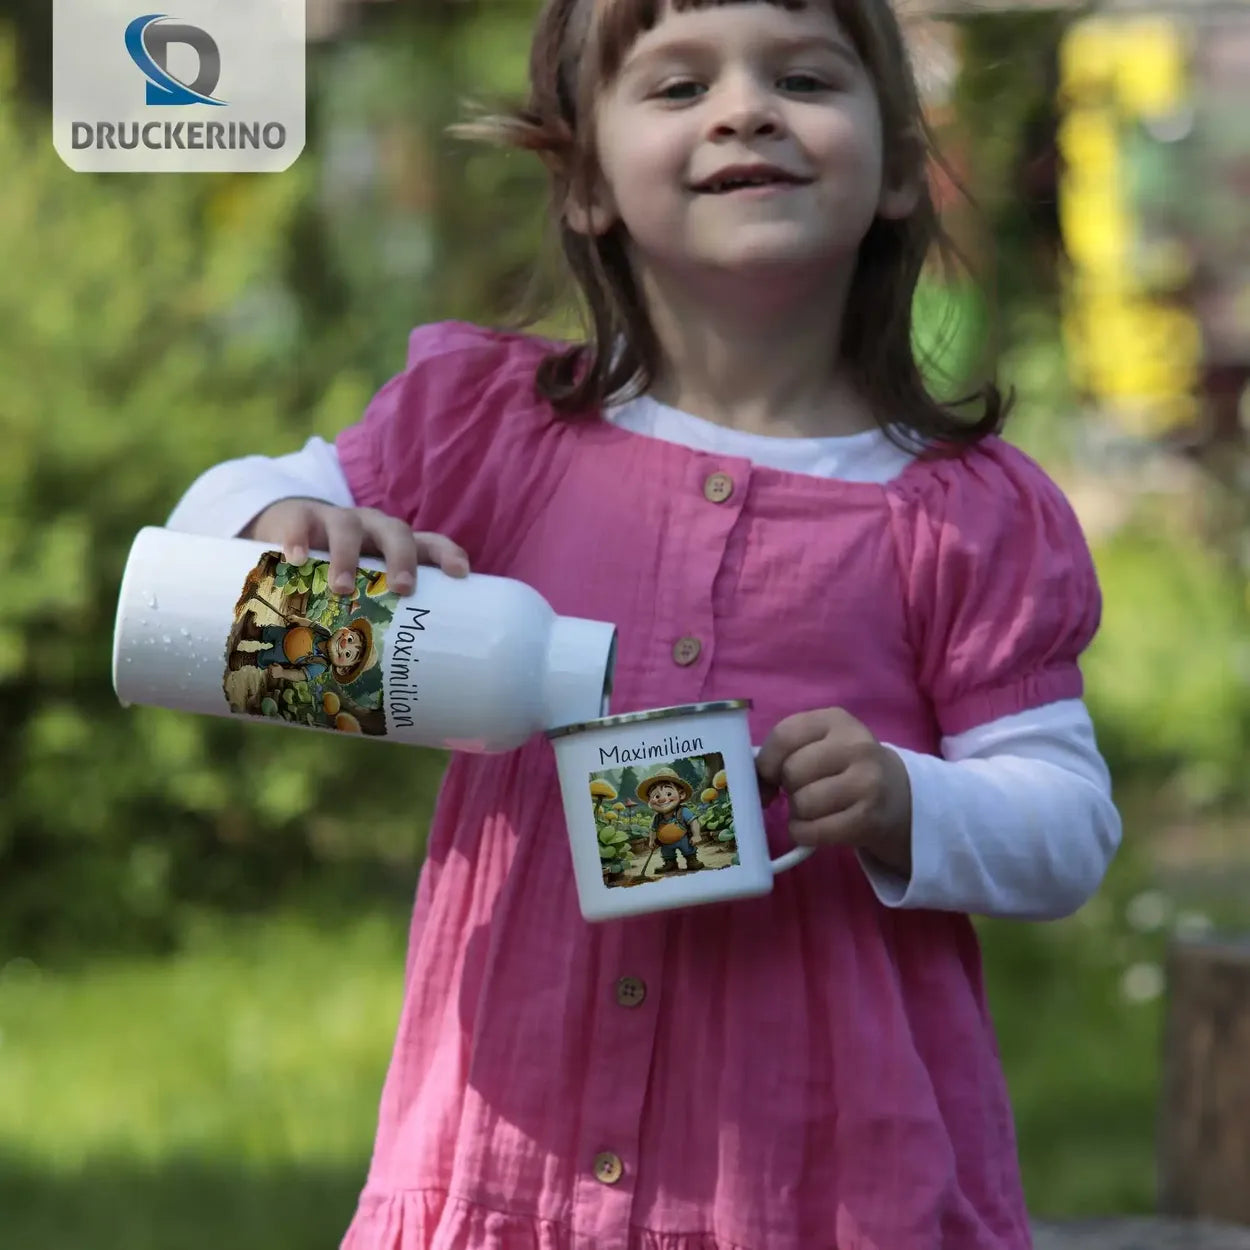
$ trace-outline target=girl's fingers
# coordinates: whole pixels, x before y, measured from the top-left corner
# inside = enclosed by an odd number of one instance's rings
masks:
[[[401,595],[410,594],[415,587],[416,570],[419,554],[417,538],[405,523],[394,518],[384,517],[374,526],[369,527],[368,531],[376,543],[378,554],[384,556],[388,587]]]
[[[315,501],[287,500],[271,506],[251,529],[250,537],[279,542],[289,563],[303,564],[312,548],[326,548],[330,555],[328,577],[330,590],[343,596],[354,592],[361,554],[382,556],[390,586],[402,596],[415,590],[418,563],[434,564],[451,577],[465,577],[469,571],[469,556],[458,544],[443,535],[426,532],[414,533],[404,522],[373,509],[345,509]]]
[[[870,814],[865,803],[857,803],[850,807],[814,820],[790,819],[789,832],[796,844],[806,846],[859,844],[870,826]]]
[[[457,544],[445,535],[423,532],[415,535],[420,562],[434,564],[447,574],[454,577],[465,577],[471,569],[467,553]]]
[[[309,547],[315,545],[321,531],[321,525],[316,513],[316,506],[307,500],[297,499],[284,499],[265,510],[247,529],[247,535],[263,542],[272,542],[281,548],[282,553],[291,564],[302,564],[309,556]]]
[[[307,560],[311,538],[312,522],[311,509],[304,507],[293,509],[289,520],[284,521],[281,542],[282,550],[288,562],[295,565],[301,565]]]
[[[356,571],[359,565],[365,529],[362,517],[358,511],[336,508],[326,508],[322,515],[330,557],[329,586],[335,594],[349,595],[355,588]]]
[[[823,777],[804,785],[789,795],[789,809],[794,820],[810,822],[845,812],[860,802],[863,796],[854,778],[846,773]]]

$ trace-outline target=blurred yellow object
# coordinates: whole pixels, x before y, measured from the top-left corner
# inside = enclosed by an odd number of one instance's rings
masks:
[[[1168,116],[1184,103],[1189,54],[1181,27],[1164,17],[1090,18],[1073,23],[1060,45],[1060,68],[1065,110],[1057,140],[1065,165],[1058,206],[1062,234],[1074,271],[1065,291],[1062,332],[1073,382],[1106,406],[1122,426],[1143,437],[1156,437],[1198,419],[1197,387],[1203,348],[1199,325],[1186,310],[1155,299],[1150,291],[1181,287],[1190,274],[1191,260],[1181,244],[1157,243],[1138,265],[1139,227],[1129,201],[1122,155],[1123,129],[1142,118]]]
[[[1126,115],[1136,118],[1167,117],[1183,104],[1188,88],[1189,46],[1182,26],[1164,15],[1086,18],[1071,25],[1060,46],[1060,89],[1074,101],[1094,95],[1114,96]]]
[[[1182,31],[1177,23],[1161,15],[1140,16],[1124,22],[1119,35],[1119,53],[1116,66],[1117,95],[1130,116],[1141,118],[1166,117],[1176,112],[1183,104],[1187,93],[1188,63],[1189,51]]]
[[[1115,115],[1105,107],[1079,107],[1068,112],[1060,125],[1058,143],[1068,169],[1059,189],[1059,213],[1062,232],[1069,255],[1078,268],[1112,278],[1123,270],[1131,237],[1131,223],[1122,186],[1118,145],[1118,124]]]
[[[1118,167],[1118,137],[1116,116],[1109,108],[1082,108],[1069,111],[1060,123],[1057,138],[1060,151],[1067,162],[1082,179],[1095,172],[1103,174],[1113,171]]]
[[[1112,79],[1115,67],[1117,51],[1113,25],[1106,18],[1090,18],[1073,23],[1061,42],[1059,59],[1061,88],[1065,93],[1080,94],[1104,85]]]
[[[1123,273],[1130,240],[1131,223],[1124,204],[1113,188],[1090,191],[1065,187],[1060,188],[1059,213],[1062,231],[1069,256],[1080,269],[1113,276]]]
[[[1199,410],[1195,396],[1202,356],[1202,337],[1196,321],[1184,310],[1138,295],[1126,287],[1112,288],[1077,280],[1071,284],[1066,296],[1062,330],[1072,378],[1079,387],[1109,406],[1122,426],[1143,437],[1154,437],[1198,420]]]

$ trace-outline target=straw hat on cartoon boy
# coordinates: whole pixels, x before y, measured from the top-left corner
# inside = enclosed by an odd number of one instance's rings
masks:
[[[669,767],[662,767],[646,777],[638,784],[636,792],[639,799],[645,803],[649,803],[650,792],[657,785],[663,782],[676,786],[682,791],[682,802],[688,801],[692,796],[693,790],[690,784]]]

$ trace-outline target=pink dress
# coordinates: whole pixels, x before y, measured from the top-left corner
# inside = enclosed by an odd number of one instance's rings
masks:
[[[883,907],[852,852],[826,849],[780,879],[770,897],[590,927],[580,918],[550,743],[541,737],[506,757],[453,757],[441,793],[412,921],[405,996],[369,1177],[343,1250],[1016,1250],[1030,1245],[1009,1102],[983,989],[978,943],[966,915]],[[994,439],[957,460],[914,463],[887,486],[826,480],[773,470],[636,435],[601,420],[562,423],[533,391],[541,344],[457,323],[416,330],[406,371],[383,388],[361,423],[340,435],[338,451],[355,499],[461,541],[477,570],[526,580],[564,614],[614,621],[621,631],[614,713],[723,698],[752,698],[756,741],[784,716],[812,708],[841,705],[894,745],[935,753],[941,736],[1082,692],[1077,660],[1098,626],[1099,594],[1082,532],[1061,493],[1025,455]],[[776,851],[786,847],[784,811],[771,807],[769,833]],[[732,492],[703,489],[712,474],[729,475]]]

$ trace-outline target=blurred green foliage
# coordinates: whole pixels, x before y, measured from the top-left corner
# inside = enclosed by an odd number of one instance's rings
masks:
[[[311,160],[276,178],[89,177],[64,169],[47,140],[44,120],[7,105],[0,109],[0,161],[11,181],[0,207],[0,376],[4,454],[0,459],[0,692],[5,801],[0,812],[0,951],[26,953],[174,943],[182,905],[211,902],[234,908],[268,906],[324,865],[355,868],[408,893],[441,761],[437,756],[143,710],[122,711],[110,689],[111,634],[117,587],[129,542],[142,524],[159,523],[195,474],[218,460],[247,452],[287,451],[313,432],[333,433],[356,416],[381,378],[378,364],[356,351],[371,329],[312,315],[297,294],[318,170]],[[12,100],[12,49],[0,44],[0,100]],[[394,366],[402,360],[403,327],[392,336]]]

